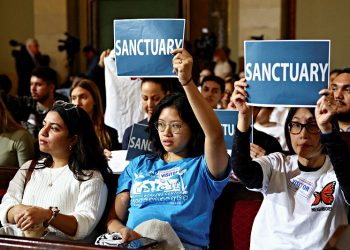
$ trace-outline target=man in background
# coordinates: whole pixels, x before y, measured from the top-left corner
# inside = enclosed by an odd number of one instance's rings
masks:
[[[49,67],[37,67],[32,72],[30,79],[30,90],[31,96],[12,96],[3,94],[3,99],[8,109],[16,121],[19,122],[30,132],[34,139],[37,139],[38,133],[42,126],[42,122],[48,111],[56,100],[61,100],[68,101],[68,98],[55,93],[55,89],[57,84],[57,72],[53,69]]]
[[[93,73],[93,71],[98,64],[99,62],[100,56],[97,51],[96,49],[91,46],[88,45],[84,47],[82,51],[83,55],[86,60],[87,66],[87,70],[85,73],[85,74],[87,77],[91,77]]]
[[[37,40],[33,38],[28,38],[25,45],[21,45],[21,50],[13,50],[11,54],[15,57],[16,63],[15,61],[16,70],[18,78],[18,95],[23,96],[30,96],[30,93],[29,89],[31,73],[35,67],[42,66],[49,66],[50,59],[49,56],[42,54],[39,49],[39,44]]]
[[[333,82],[330,83],[330,89],[333,91],[335,100],[337,103],[337,114],[338,124],[341,131],[346,132],[350,132],[350,68],[346,68],[342,70],[341,70],[335,78]]]
[[[203,96],[207,101],[212,108],[215,109],[219,108],[218,105],[220,101],[224,94],[225,88],[225,82],[222,78],[212,75],[210,76],[204,77],[201,87],[201,93]]]

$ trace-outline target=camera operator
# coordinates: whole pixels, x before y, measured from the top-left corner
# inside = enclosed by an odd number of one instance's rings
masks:
[[[44,55],[40,52],[39,48],[39,44],[37,40],[33,38],[29,38],[24,45],[15,41],[10,41],[10,45],[15,46],[20,46],[20,50],[16,49],[12,51],[12,55],[14,56],[15,60],[16,70],[18,78],[18,95],[23,96],[30,96],[30,83],[31,73],[34,68],[40,66],[49,66],[50,59],[48,55]]]

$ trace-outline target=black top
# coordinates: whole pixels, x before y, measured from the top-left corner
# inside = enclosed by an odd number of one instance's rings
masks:
[[[253,129],[253,143],[263,148],[266,152],[266,154],[268,154],[276,152],[283,152],[282,148],[278,140],[274,137],[264,132],[257,130],[254,127]]]
[[[232,150],[231,161],[232,168],[238,178],[242,181],[244,185],[250,188],[262,188],[263,174],[260,164],[250,158],[250,146],[249,144],[250,130],[243,133],[236,128],[234,142]],[[335,128],[330,134],[321,134],[321,143],[325,146],[329,157],[343,193],[346,201],[350,202],[350,164],[349,151],[344,141],[341,139],[339,131],[338,132]],[[302,167],[299,161],[299,168]],[[314,169],[316,172],[318,169]]]
[[[111,143],[111,149],[110,147],[111,152],[113,150],[119,150],[121,149],[121,145],[118,140],[118,134],[117,130],[107,125],[104,125],[105,129],[109,135]]]

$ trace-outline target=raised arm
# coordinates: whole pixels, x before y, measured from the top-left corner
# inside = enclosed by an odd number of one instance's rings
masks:
[[[325,146],[328,154],[331,161],[342,191],[347,202],[350,203],[350,171],[349,167],[350,163],[349,155],[349,151],[344,141],[341,139],[339,131],[335,128],[333,118],[336,113],[337,105],[334,99],[333,92],[327,89],[319,91],[322,96],[318,101],[316,106],[315,113],[316,120],[321,131],[321,141]]]
[[[247,106],[247,94],[246,90],[245,90],[248,86],[244,78],[239,81],[235,81],[235,89],[231,97],[231,101],[229,105],[234,106],[238,109],[239,113],[238,116],[237,131],[235,132],[231,158],[231,165],[233,170],[236,175],[247,187],[252,188],[262,188],[263,174],[261,167],[257,162],[253,161],[250,155],[250,136],[251,128],[250,128],[252,113],[252,107]]]
[[[227,150],[225,144],[223,132],[221,126],[215,113],[206,100],[201,95],[192,79],[192,70],[193,60],[191,55],[184,49],[180,48],[171,52],[175,55],[173,59],[173,67],[177,74],[186,94],[195,115],[205,134],[205,155],[209,170],[215,178],[220,178],[224,176],[228,163],[228,159]]]

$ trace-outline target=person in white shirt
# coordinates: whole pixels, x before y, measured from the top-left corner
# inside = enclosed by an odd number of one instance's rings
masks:
[[[349,152],[333,120],[336,110],[336,101],[331,90],[326,89],[319,91],[322,96],[318,101],[316,109],[308,108],[291,108],[286,120],[285,133],[287,144],[291,154],[274,153],[251,160],[249,155],[251,108],[247,104],[247,96],[246,89],[248,85],[244,79],[235,82],[235,90],[231,98],[239,112],[238,120],[231,157],[231,164],[235,174],[247,188],[260,192],[264,195],[264,199],[253,224],[250,249],[269,250],[276,249],[322,249],[339,225],[348,224],[347,214],[349,209],[350,189]]]

